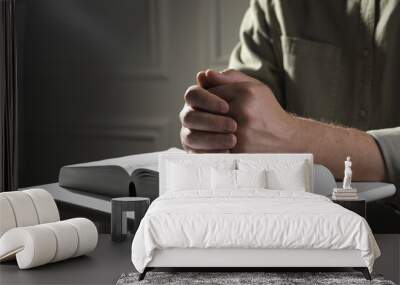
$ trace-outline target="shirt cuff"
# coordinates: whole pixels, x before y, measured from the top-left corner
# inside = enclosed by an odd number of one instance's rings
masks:
[[[375,130],[371,130],[366,132],[374,138],[377,143],[379,147],[384,160],[387,172],[387,176],[390,182],[396,185],[396,186],[400,186],[400,126],[395,128],[391,128]]]

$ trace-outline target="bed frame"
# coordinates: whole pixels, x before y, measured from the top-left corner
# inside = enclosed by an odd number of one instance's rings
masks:
[[[205,249],[193,248],[170,248],[168,249],[157,249],[154,253],[153,258],[144,270],[139,276],[139,280],[143,280],[148,271],[158,268],[181,268],[190,269],[199,268],[212,270],[222,268],[228,268],[232,271],[249,271],[271,269],[286,268],[288,272],[291,269],[317,268],[321,269],[352,268],[362,272],[367,281],[372,279],[359,250],[303,249],[266,249],[244,248],[209,248]],[[311,154],[206,154],[199,155],[193,154],[164,154],[160,156],[159,164],[160,178],[160,194],[165,192],[166,178],[166,159],[170,160],[197,156],[196,159],[214,161],[222,158],[227,159],[247,158],[251,157],[258,158],[302,160],[309,164],[308,179],[310,188],[306,190],[313,193],[313,158]]]
[[[262,271],[273,268],[280,269],[284,268],[288,270],[299,268],[303,269],[310,268],[326,269],[345,268],[353,268],[354,270],[361,271],[367,280],[372,279],[359,250],[338,250],[316,249],[240,249],[236,248],[216,249],[172,248],[170,249],[156,250],[152,260],[145,269],[139,276],[139,280],[143,280],[147,272],[157,268],[209,269],[213,272],[213,269],[223,268],[235,271],[252,271],[255,269]]]

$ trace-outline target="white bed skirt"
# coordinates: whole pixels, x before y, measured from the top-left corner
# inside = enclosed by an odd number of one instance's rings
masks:
[[[367,266],[361,255],[360,250],[340,250],[318,249],[243,249],[235,248],[231,249],[227,248],[218,249],[176,248],[169,248],[171,249],[155,250],[153,258],[147,265],[147,267],[365,267]]]

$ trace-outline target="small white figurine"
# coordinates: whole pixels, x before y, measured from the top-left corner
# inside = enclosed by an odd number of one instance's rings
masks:
[[[352,189],[351,185],[352,175],[352,168],[351,170],[352,163],[349,156],[346,160],[345,163],[344,177],[343,182],[343,189]]]

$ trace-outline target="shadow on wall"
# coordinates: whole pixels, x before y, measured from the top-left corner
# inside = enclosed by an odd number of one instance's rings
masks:
[[[215,63],[213,55],[219,55],[221,66],[225,65],[230,51],[237,41],[239,24],[248,2],[236,0],[232,8],[232,1],[220,0],[205,1],[119,0],[22,0],[17,2],[20,63],[19,126],[20,143],[19,150],[20,169],[19,187],[29,186],[53,182],[57,180],[59,168],[63,165],[162,149],[172,146],[179,146],[179,124],[177,116],[182,105],[182,97],[186,88],[194,83],[194,74],[201,68],[211,66]],[[203,26],[205,22],[213,24],[208,27]]]

